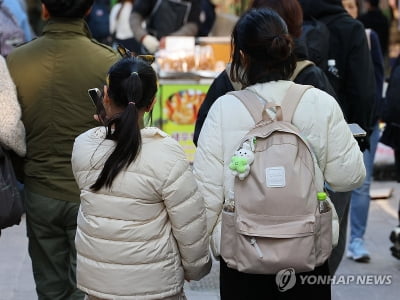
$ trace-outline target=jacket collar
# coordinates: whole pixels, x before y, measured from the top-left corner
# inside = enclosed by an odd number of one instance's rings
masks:
[[[79,18],[52,18],[47,21],[47,22],[43,29],[43,34],[55,32],[70,32],[79,34],[89,37],[87,38],[92,38],[92,37],[91,33],[87,24],[83,19]]]
[[[166,137],[169,135],[168,134],[156,127],[146,127],[141,129],[141,136],[143,140],[148,139],[154,138],[156,136]],[[102,126],[98,126],[100,127],[93,128],[90,132],[91,132],[91,138],[96,139],[102,139],[102,140],[106,138],[106,127]]]

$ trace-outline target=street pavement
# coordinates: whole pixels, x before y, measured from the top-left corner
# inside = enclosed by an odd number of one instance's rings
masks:
[[[345,257],[338,270],[335,278],[335,282],[332,286],[332,299],[337,300],[346,299],[379,300],[399,300],[400,287],[400,261],[392,257],[389,250],[391,245],[388,237],[390,232],[397,224],[397,209],[400,196],[400,183],[393,181],[373,181],[372,189],[390,187],[394,189],[392,197],[384,200],[375,200],[371,201],[367,232],[365,237],[367,249],[371,252],[371,263],[357,263]],[[33,300],[37,299],[35,291],[30,258],[27,251],[27,243],[25,223],[24,217],[20,225],[3,230],[0,239],[0,300]],[[209,275],[197,282],[185,283],[185,290],[188,300],[218,300],[218,273],[219,267],[218,262],[214,262],[212,270]],[[381,278],[385,284],[373,284],[375,280],[379,280],[378,276],[387,276]]]

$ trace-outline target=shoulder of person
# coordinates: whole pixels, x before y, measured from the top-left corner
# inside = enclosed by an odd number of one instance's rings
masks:
[[[229,92],[219,97],[218,97],[211,106],[209,112],[213,112],[219,114],[219,112],[225,113],[229,114],[234,111],[238,108],[242,109],[242,105],[241,102],[238,97]]]
[[[36,36],[31,39],[31,40],[20,43],[16,45],[15,44],[15,48],[18,48],[25,45],[33,42],[39,38],[39,37]]]
[[[167,145],[174,147],[180,147],[179,143],[167,133],[156,127],[147,127],[141,130],[141,132],[142,138],[144,142],[158,142],[162,144]]]
[[[26,53],[30,52],[31,47],[41,47],[37,42],[41,40],[41,39],[40,35],[39,37],[34,37],[32,40],[17,44],[14,48],[13,51],[11,51],[7,57],[7,61],[8,59],[8,57],[12,57],[15,53]]]
[[[116,50],[110,46],[107,45],[102,43],[97,40],[93,38],[90,39],[92,43],[102,47],[103,48],[114,54],[118,54]]]
[[[142,144],[145,145],[147,144],[146,151],[142,154],[150,157],[154,157],[155,161],[162,165],[168,165],[171,167],[175,165],[179,161],[187,161],[186,155],[181,145],[177,140],[158,128],[154,127],[147,127],[141,130],[142,138]],[[190,141],[192,138],[188,133],[187,136],[177,137],[180,138],[185,138]]]
[[[312,88],[308,89],[304,94],[302,98],[302,101],[307,102],[312,102],[314,106],[315,105],[319,105],[323,108],[324,107],[328,107],[326,106],[332,104],[337,103],[337,102],[334,97],[333,97],[322,89],[312,86]]]
[[[328,17],[328,27],[344,27],[348,29],[353,27],[358,28],[362,28],[364,31],[364,27],[362,23],[359,19],[355,19],[345,12],[341,13],[339,13],[335,15]]]
[[[106,136],[106,128],[103,126],[99,126],[90,129],[78,135],[75,139],[75,144],[84,142],[88,140],[99,139],[104,139]]]

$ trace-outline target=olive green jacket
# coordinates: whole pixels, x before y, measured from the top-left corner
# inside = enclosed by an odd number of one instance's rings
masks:
[[[95,109],[87,93],[88,89],[96,87],[101,89],[105,83],[106,74],[112,64],[121,57],[113,49],[100,43],[93,39],[85,22],[81,19],[69,19],[55,18],[49,20],[43,30],[42,36],[15,49],[7,58],[8,68],[17,88],[18,96],[22,111],[22,120],[26,128],[27,154],[24,161],[24,170],[23,179],[26,186],[33,192],[48,197],[61,200],[79,202],[79,191],[72,173],[70,160],[75,137],[89,129],[98,125],[93,119]]]

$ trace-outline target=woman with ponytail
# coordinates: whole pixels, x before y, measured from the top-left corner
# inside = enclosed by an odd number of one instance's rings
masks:
[[[75,240],[77,251],[77,286],[88,295],[88,299],[186,299],[183,290],[183,280],[198,280],[209,272],[211,265],[208,249],[208,241],[204,203],[182,149],[176,141],[157,128],[144,126],[144,114],[151,111],[156,99],[157,85],[157,77],[152,67],[140,58],[131,57],[122,59],[110,68],[104,90],[103,103],[107,118],[106,126],[94,128],[76,137],[72,155],[72,166],[75,178],[81,191],[81,204],[78,215],[78,226]]]
[[[194,171],[200,190],[203,194],[207,209],[207,220],[213,254],[220,259],[220,292],[222,300],[259,299],[331,299],[328,261],[317,265],[313,271],[295,274],[290,266],[277,274],[253,274],[241,272],[225,262],[233,257],[224,258],[220,251],[221,234],[221,212],[226,198],[228,206],[232,196],[234,177],[229,167],[231,159],[244,137],[257,123],[241,101],[233,94],[227,94],[218,98],[209,111],[200,134],[194,162]],[[290,79],[296,66],[296,59],[294,53],[294,44],[284,21],[274,10],[264,8],[250,10],[243,14],[236,24],[232,34],[232,63],[229,75],[235,82],[239,82],[245,90],[252,93],[263,105],[273,102],[279,106],[287,93],[295,84]],[[361,152],[346,123],[339,105],[332,96],[316,88],[310,87],[302,96],[293,116],[292,122],[298,129],[301,135],[309,144],[327,183],[335,190],[342,191],[351,189],[362,184],[365,174]],[[244,233],[247,228],[264,227],[265,222],[261,215],[256,215],[253,220],[261,220],[256,224],[247,225],[243,220],[241,229]],[[275,110],[265,110],[271,118],[275,117]],[[252,205],[252,195],[248,195],[248,206]],[[288,175],[292,171],[286,169],[282,176]],[[240,219],[239,208],[236,212],[236,218]],[[266,251],[261,255],[274,255]],[[310,282],[306,278],[312,278],[318,280]],[[287,249],[290,253],[299,249]],[[257,109],[257,103],[253,103],[253,108]],[[246,266],[246,261],[242,261],[242,266]],[[252,101],[251,97],[242,100]],[[244,178],[242,186],[247,184]],[[253,167],[258,164],[254,160]]]

